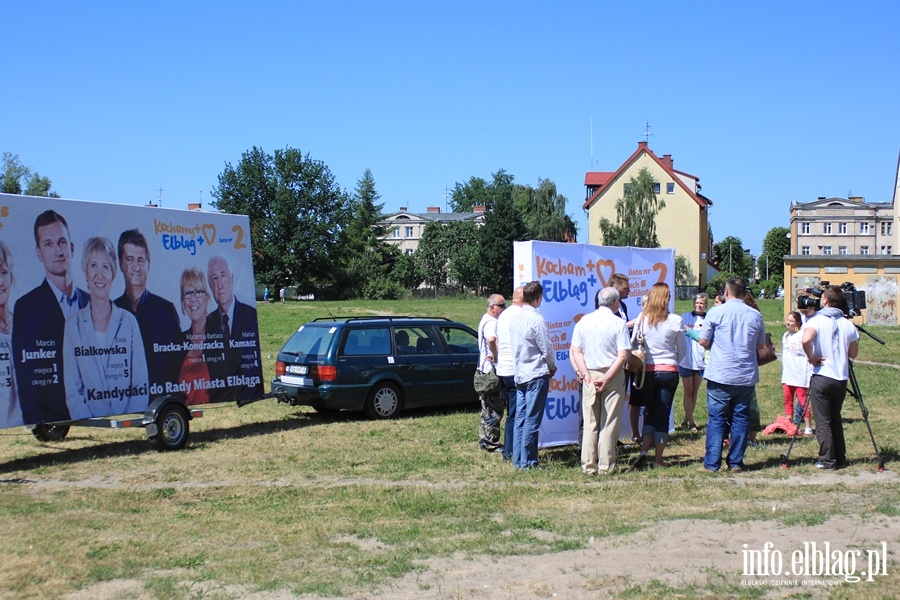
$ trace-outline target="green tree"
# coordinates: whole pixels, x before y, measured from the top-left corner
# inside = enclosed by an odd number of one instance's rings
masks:
[[[456,221],[445,224],[432,221],[425,226],[415,255],[423,275],[425,283],[434,288],[436,294],[439,289],[450,287],[463,287],[462,278],[470,276],[470,263],[465,262],[469,255],[464,248],[477,245],[476,225],[471,221]],[[453,266],[453,259],[460,254],[465,257]]]
[[[618,220],[614,223],[603,217],[599,222],[604,245],[613,246],[628,246],[648,248],[659,248],[659,243],[656,231],[656,217],[661,209],[665,208],[665,202],[656,195],[654,191],[657,182],[646,168],[641,168],[636,178],[632,177],[626,188],[625,196],[617,200],[615,206]]]
[[[478,253],[481,266],[481,276],[478,281],[482,290],[492,293],[501,293],[507,296],[511,294],[514,269],[513,260],[513,242],[527,239],[527,231],[520,212],[515,205],[511,194],[499,195],[492,211],[485,214],[484,223],[478,232]]]
[[[364,297],[370,299],[384,299],[397,296],[398,289],[384,282],[394,281],[389,275],[399,254],[397,249],[383,240],[386,228],[377,224],[382,218],[383,204],[379,203],[380,197],[375,188],[374,176],[368,168],[359,180],[350,204],[350,219],[346,232],[343,248],[344,258],[341,263],[343,274],[341,285],[342,293],[349,297]]]
[[[60,197],[56,193],[51,191],[52,181],[36,172],[32,172],[30,168],[22,164],[18,156],[4,151],[2,159],[2,176],[0,176],[0,192],[11,194],[23,194],[23,182],[25,182],[24,194],[30,196],[53,197]]]
[[[497,197],[501,195],[510,193],[513,186],[514,177],[502,169],[492,174],[492,180],[489,184],[483,178],[472,176],[465,184],[455,183],[451,198],[451,209],[455,212],[472,212],[475,205],[484,205],[487,211],[492,210]]]
[[[762,278],[774,280],[783,286],[784,280],[784,266],[783,257],[790,254],[791,250],[789,235],[790,230],[786,227],[774,227],[765,235],[762,252],[757,261],[758,268]]]
[[[696,280],[691,268],[690,264],[685,256],[681,255],[677,255],[675,261],[675,282],[677,286],[688,286],[693,285]]]
[[[302,295],[334,284],[337,276],[334,266],[340,260],[346,230],[350,217],[349,200],[336,183],[327,166],[296,149],[275,150],[274,155],[267,154],[260,148],[255,147],[244,153],[236,166],[227,163],[212,192],[214,207],[225,212],[248,215],[250,219],[250,235],[253,246],[254,269],[258,280],[278,285],[296,285]]]
[[[390,277],[406,290],[412,290],[417,288],[424,282],[425,276],[419,261],[414,254],[400,254],[397,258]]]
[[[730,236],[725,238],[715,246],[714,250],[716,255],[717,265],[721,274],[726,274],[730,277],[735,276],[743,278],[749,282],[752,274],[752,261],[749,255],[745,253],[742,242],[738,237]]]
[[[527,239],[562,242],[575,239],[577,235],[577,227],[573,219],[566,214],[566,207],[567,199],[557,192],[556,185],[551,180],[539,179],[538,187],[534,189],[529,186],[519,186],[516,195],[526,228]]]

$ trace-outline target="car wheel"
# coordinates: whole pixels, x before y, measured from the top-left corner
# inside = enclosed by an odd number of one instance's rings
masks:
[[[389,419],[397,417],[401,410],[402,399],[400,391],[396,385],[387,382],[377,384],[370,392],[365,405],[365,412],[368,417],[374,419]]]

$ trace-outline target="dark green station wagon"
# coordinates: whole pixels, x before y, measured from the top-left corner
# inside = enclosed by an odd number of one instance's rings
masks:
[[[339,410],[363,410],[370,418],[385,419],[396,417],[403,409],[478,402],[478,397],[473,388],[473,378],[478,358],[477,333],[466,325],[443,318],[429,317],[385,316],[381,317],[356,317],[343,320],[328,318],[317,319],[300,327],[285,344],[277,357],[275,378],[270,389],[282,401],[295,405],[308,405],[321,412]]]

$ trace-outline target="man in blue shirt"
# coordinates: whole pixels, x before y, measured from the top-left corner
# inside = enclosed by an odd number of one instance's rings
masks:
[[[704,375],[708,390],[707,396],[708,422],[706,433],[706,449],[702,470],[716,472],[721,468],[723,439],[727,433],[730,441],[728,455],[726,460],[728,468],[735,472],[743,470],[743,459],[747,444],[750,406],[755,386],[759,379],[757,360],[757,349],[762,349],[766,342],[764,322],[760,313],[743,302],[745,283],[741,278],[730,278],[725,286],[725,303],[714,307],[710,310],[699,334],[699,343],[711,352]],[[728,416],[731,415],[731,431],[726,432]]]

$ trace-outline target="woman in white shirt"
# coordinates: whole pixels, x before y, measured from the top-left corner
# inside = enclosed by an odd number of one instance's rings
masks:
[[[696,433],[700,430],[694,421],[694,412],[705,366],[705,349],[697,342],[692,340],[687,343],[687,352],[679,364],[679,372],[683,386],[684,399],[683,397],[684,418],[680,426],[681,430]],[[694,310],[681,315],[685,328],[699,331],[702,327],[708,304],[708,296],[705,292],[695,295],[694,302]]]
[[[664,283],[656,283],[652,287],[635,326],[635,332],[643,331],[647,349],[644,359],[647,371],[644,386],[641,393],[646,403],[641,452],[632,463],[632,468],[639,469],[646,467],[650,448],[655,446],[654,468],[663,466],[662,457],[669,435],[669,421],[675,394],[679,381],[679,364],[687,352],[686,340],[682,318],[669,312],[671,297],[668,285]]]
[[[804,435],[812,435],[810,411],[807,392],[812,370],[802,346],[802,333],[800,329],[802,317],[798,311],[791,311],[785,321],[786,331],[782,339],[782,381],[785,414],[799,425],[801,414],[805,424]],[[795,410],[794,403],[795,394],[798,402]]]

